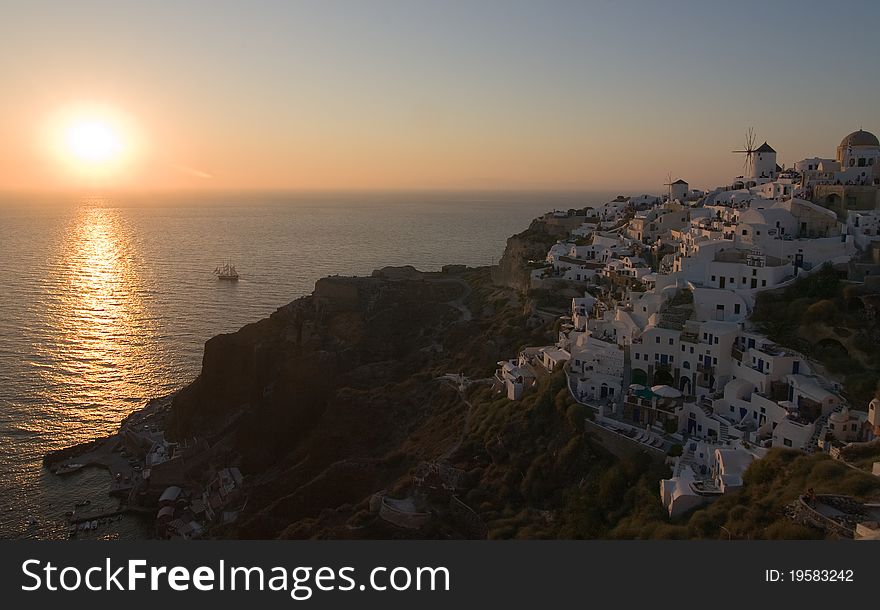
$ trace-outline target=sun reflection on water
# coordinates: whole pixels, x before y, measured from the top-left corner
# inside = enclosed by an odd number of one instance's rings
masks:
[[[77,382],[79,404],[70,404],[70,396],[50,396],[53,401],[77,411],[75,419],[93,424],[97,429],[84,431],[85,435],[92,435],[116,424],[131,402],[141,399],[142,383],[130,383],[131,376],[156,375],[156,348],[150,316],[146,312],[136,252],[130,231],[116,210],[94,205],[87,205],[79,208],[69,227],[58,261],[58,290],[51,295],[48,317],[57,332],[44,375],[72,377]],[[46,387],[65,388],[54,379]]]
[[[181,383],[180,370],[175,370],[158,322],[155,284],[157,280],[143,260],[141,240],[122,211],[96,200],[80,204],[56,224],[44,226],[45,256],[31,258],[29,267],[21,270],[21,279],[35,289],[20,301],[22,316],[13,312],[13,318],[24,322],[15,332],[23,339],[21,367],[16,380],[22,388],[17,400],[5,402],[0,424],[5,433],[14,432],[24,442],[37,443],[42,451],[61,448],[117,431],[120,421],[148,399],[168,392]],[[114,502],[105,493],[110,479],[100,471],[84,471],[65,477],[54,476],[41,467],[33,455],[7,447],[1,452],[8,477],[0,486],[5,493],[24,488],[31,492],[4,506],[0,521],[0,532],[31,537],[52,538],[66,535],[65,512],[76,498],[90,498],[95,506]],[[23,515],[40,515],[39,525],[26,531],[13,519]],[[141,527],[121,522],[108,535]]]

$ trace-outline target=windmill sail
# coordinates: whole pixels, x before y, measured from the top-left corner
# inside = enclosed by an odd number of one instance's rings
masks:
[[[734,150],[731,152],[738,154],[744,154],[745,157],[743,166],[744,176],[750,177],[754,177],[754,156],[757,150],[755,146],[756,138],[754,128],[750,127],[747,132],[746,137],[746,141],[744,149],[740,150]]]

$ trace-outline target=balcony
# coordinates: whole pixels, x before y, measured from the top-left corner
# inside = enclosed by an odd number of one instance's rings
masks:
[[[739,362],[742,362],[743,356],[743,351],[734,347],[733,349],[732,347],[731,353],[732,357]]]
[[[704,363],[697,363],[697,371],[701,373],[708,374],[714,373],[714,365],[708,365]]]

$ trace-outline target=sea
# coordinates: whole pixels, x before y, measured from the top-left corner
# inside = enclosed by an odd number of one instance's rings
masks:
[[[40,462],[46,452],[114,432],[123,418],[149,400],[178,390],[198,375],[205,341],[216,334],[231,332],[312,291],[316,279],[328,275],[362,275],[387,265],[412,265],[421,270],[438,270],[445,264],[489,265],[499,262],[507,237],[526,228],[533,218],[549,210],[598,205],[614,196],[609,193],[512,192],[494,193],[396,193],[244,194],[117,197],[0,197],[0,538],[56,539],[68,537],[65,513],[76,509],[79,515],[113,510],[118,502],[107,495],[109,473],[93,467],[59,477],[47,471]],[[77,536],[107,539],[151,537],[149,522],[128,516]],[[227,262],[237,265],[239,282],[218,281],[212,270]],[[88,507],[75,509],[74,503],[88,501]]]

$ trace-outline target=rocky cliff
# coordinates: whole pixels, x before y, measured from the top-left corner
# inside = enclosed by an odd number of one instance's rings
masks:
[[[247,509],[230,535],[257,538],[280,536],[398,536],[408,534],[376,517],[354,527],[350,519],[361,514],[374,493],[387,489],[408,495],[413,471],[421,465],[445,460],[462,441],[468,406],[457,384],[441,378],[449,372],[482,378],[490,377],[497,361],[518,350],[525,325],[518,309],[501,306],[512,294],[492,286],[489,269],[450,268],[444,273],[421,273],[411,268],[380,270],[371,277],[328,277],[317,282],[314,293],[285,306],[266,319],[207,341],[200,376],[175,396],[167,426],[168,434],[179,439],[200,435],[208,441],[218,460],[238,462],[248,478],[250,490]],[[445,519],[440,512],[418,536],[461,537],[469,535],[458,521]]]
[[[550,226],[541,219],[535,219],[525,231],[508,238],[504,253],[497,267],[493,269],[492,278],[495,283],[523,292],[529,290],[530,274],[530,261],[544,261],[550,246],[554,244],[563,234],[556,227]]]

